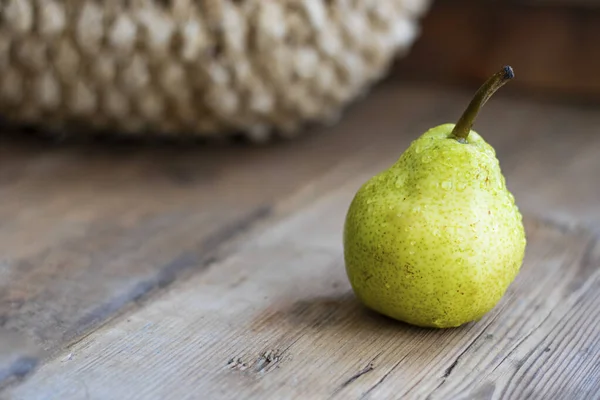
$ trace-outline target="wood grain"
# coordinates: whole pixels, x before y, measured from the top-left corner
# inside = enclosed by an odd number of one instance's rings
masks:
[[[428,128],[457,118],[473,93],[437,87],[392,83],[378,88],[367,100],[351,108],[339,125],[287,144],[264,147],[137,147],[57,144],[54,148],[41,143],[6,139],[0,144],[0,321],[4,329],[31,339],[46,352],[39,355],[49,362],[19,393],[34,397],[46,390],[63,390],[47,381],[54,372],[68,380],[60,380],[76,399],[81,393],[80,381],[126,392],[134,382],[144,386],[149,398],[163,391],[144,380],[105,385],[114,366],[123,376],[140,367],[138,355],[154,350],[156,357],[146,365],[177,386],[178,380],[193,379],[195,385],[217,385],[224,378],[231,389],[264,395],[264,390],[279,391],[260,382],[248,389],[245,378],[212,375],[221,366],[218,356],[232,345],[242,364],[257,361],[259,351],[283,350],[297,339],[306,346],[286,354],[296,354],[296,383],[302,391],[308,381],[302,373],[316,360],[336,372],[334,389],[341,395],[370,376],[383,381],[370,392],[375,395],[395,381],[370,364],[372,357],[352,350],[366,340],[382,353],[373,363],[383,363],[393,378],[399,353],[386,353],[394,345],[399,327],[362,318],[340,274],[340,220],[352,193],[362,179],[392,163],[411,140]],[[556,295],[548,290],[568,284],[574,291],[596,277],[595,250],[583,255],[600,231],[600,115],[594,110],[559,104],[546,104],[498,94],[489,102],[475,126],[496,149],[511,188],[534,231],[532,271],[550,268],[548,279],[557,279],[517,298],[527,302],[571,302],[570,289]],[[444,335],[442,342],[427,341],[434,333],[400,329],[411,334],[399,342],[412,349],[424,369],[444,364],[446,370],[481,332],[485,323]],[[503,320],[516,318],[515,327],[525,332],[548,308],[524,318],[528,311],[513,306]],[[348,327],[360,340],[350,340],[345,347],[326,347]],[[457,369],[469,357],[460,357],[439,392],[453,387]],[[577,380],[595,375],[586,367],[572,379],[577,390],[588,390]],[[163,330],[151,338],[155,331],[128,323],[127,317],[144,324],[149,321]],[[130,313],[101,330],[93,331],[111,317],[129,308]],[[160,288],[166,296],[145,306],[141,301]],[[278,352],[263,355],[261,364],[278,365]],[[516,347],[521,336],[503,335],[503,346]],[[306,350],[313,346],[333,358],[329,362]],[[216,346],[209,360],[205,353],[209,347],[189,348],[188,341],[196,346]],[[592,361],[598,352],[593,343],[585,343]],[[269,317],[280,330],[263,329]],[[540,329],[556,330],[551,318]],[[486,355],[476,354],[473,362],[485,362]],[[496,369],[503,379],[508,363]],[[74,369],[66,375],[58,372],[67,366]],[[588,259],[586,268],[573,266]],[[547,276],[534,276],[530,285]],[[267,246],[255,255],[253,247]],[[557,355],[572,362],[569,353]],[[180,287],[177,282],[194,282]]]
[[[406,95],[398,97],[398,90],[383,89],[368,103],[348,115],[347,119],[331,132],[316,132],[302,140],[260,148],[239,146],[231,148],[215,145],[197,146],[140,146],[136,144],[60,143],[50,146],[43,142],[3,138],[0,148],[0,251],[2,255],[0,289],[0,325],[8,331],[26,336],[38,345],[40,357],[49,356],[67,342],[89,331],[122,308],[138,301],[151,291],[164,286],[183,274],[202,271],[244,230],[272,215],[279,200],[296,191],[312,192],[316,178],[370,144],[374,138],[391,139],[436,112],[435,92],[421,92],[408,88]],[[403,114],[390,113],[390,107],[401,109]]]
[[[192,398],[229,399],[233,398],[270,399],[293,398],[378,399],[401,398],[521,398],[525,395],[542,398],[591,398],[600,394],[598,363],[600,359],[600,327],[597,323],[600,255],[597,238],[584,231],[573,230],[527,218],[529,245],[523,270],[499,306],[480,321],[458,329],[441,331],[418,329],[386,319],[362,309],[351,293],[344,273],[339,232],[347,206],[359,183],[368,175],[359,173],[356,178],[267,228],[254,232],[234,255],[214,265],[193,280],[177,286],[145,308],[99,330],[72,346],[66,354],[41,368],[30,380],[10,393],[12,399],[73,398],[128,398],[135,399]]]

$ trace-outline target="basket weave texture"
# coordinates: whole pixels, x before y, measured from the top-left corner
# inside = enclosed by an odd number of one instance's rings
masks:
[[[308,123],[334,122],[347,103],[365,93],[374,82],[383,77],[393,59],[408,50],[418,34],[418,19],[428,8],[427,0],[70,0],[0,0],[0,116],[11,124],[35,126],[64,133],[117,132],[124,134],[154,134],[224,136],[241,133],[256,141],[266,140],[275,135],[294,136]]]

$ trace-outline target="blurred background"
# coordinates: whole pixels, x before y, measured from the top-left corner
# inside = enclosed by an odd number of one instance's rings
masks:
[[[53,0],[42,2],[31,0],[6,0],[0,3],[0,115],[6,125],[31,128],[61,137],[68,134],[83,135],[153,136],[185,138],[207,138],[240,137],[263,143],[274,137],[295,137],[315,126],[336,124],[350,104],[367,95],[374,85],[397,80],[414,83],[441,84],[473,89],[504,64],[512,64],[518,77],[507,90],[545,98],[596,102],[600,91],[598,1],[587,0],[517,0],[507,1],[479,0],[406,0],[314,2],[295,0],[288,3],[173,0],[169,2],[149,1],[132,3],[117,1],[101,4],[93,1]]]
[[[397,63],[393,73],[400,79],[448,83],[455,85],[476,87],[499,65],[510,62],[515,68],[518,78],[504,89],[548,99],[558,99],[597,103],[600,98],[600,77],[597,72],[600,67],[600,2],[593,0],[512,0],[506,1],[484,0],[436,0],[422,20],[421,33],[409,55]]]
[[[183,274],[201,271],[221,256],[224,246],[254,225],[275,220],[278,213],[289,212],[361,174],[373,173],[397,158],[411,140],[430,127],[457,119],[478,86],[505,64],[511,64],[517,75],[485,107],[475,126],[497,151],[510,186],[524,212],[600,233],[599,187],[600,161],[600,0],[470,0],[238,1],[228,0],[192,1],[0,0],[0,329],[7,333],[0,348],[0,381],[26,376],[42,355],[53,354],[153,291],[167,287]],[[150,137],[186,139],[174,145]],[[238,146],[238,140],[269,144],[264,146]]]

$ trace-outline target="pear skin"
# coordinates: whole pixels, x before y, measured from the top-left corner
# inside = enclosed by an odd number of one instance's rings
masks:
[[[475,115],[463,120],[463,125],[445,124],[430,129],[413,142],[391,167],[368,180],[358,191],[350,204],[344,225],[343,240],[346,270],[353,292],[366,307],[389,317],[420,327],[449,328],[478,320],[495,307],[519,272],[525,254],[526,238],[521,214],[507,186],[494,150],[478,133],[470,129]]]

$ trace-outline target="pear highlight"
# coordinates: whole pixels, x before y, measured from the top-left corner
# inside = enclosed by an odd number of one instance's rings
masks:
[[[525,254],[526,238],[521,214],[507,186],[494,150],[472,127],[478,113],[494,92],[515,76],[512,67],[505,66],[482,85],[456,124],[443,124],[429,130],[413,141],[395,163],[363,184],[354,197],[347,212],[343,234],[344,257],[347,275],[355,295],[365,306],[388,317],[421,327],[445,328],[456,327],[480,319],[496,306],[518,274]]]

